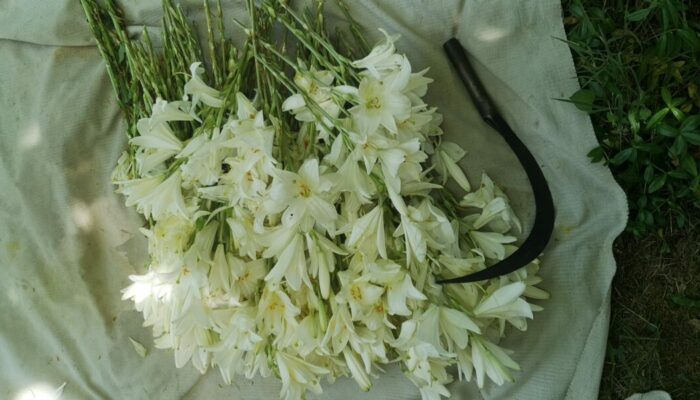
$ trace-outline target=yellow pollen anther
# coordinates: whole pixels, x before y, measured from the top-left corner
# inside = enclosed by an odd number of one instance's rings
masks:
[[[299,195],[306,198],[310,197],[312,192],[310,188],[306,183],[302,182],[299,185]]]
[[[351,294],[353,298],[357,301],[359,301],[363,299],[361,288],[353,285],[351,288]]]
[[[372,97],[366,104],[366,108],[371,109],[380,109],[382,106],[379,98],[377,97]]]

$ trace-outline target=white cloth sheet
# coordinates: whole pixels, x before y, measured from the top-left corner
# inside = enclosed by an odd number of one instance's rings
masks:
[[[26,391],[66,383],[63,399],[272,399],[278,397],[279,385],[274,379],[241,380],[232,386],[224,386],[216,370],[202,376],[191,366],[176,370],[172,354],[154,349],[149,329],[141,327],[141,315],[130,310],[131,304],[120,300],[120,289],[128,285],[127,275],[144,270],[146,240],[137,233],[142,222],[114,191],[108,177],[125,144],[124,127],[102,63],[76,0],[0,0],[0,272],[0,398],[15,400]],[[526,333],[512,331],[503,346],[513,349],[522,368],[514,384],[477,390],[475,383],[455,383],[450,387],[454,399],[596,399],[604,355],[608,324],[611,281],[615,268],[610,244],[626,224],[626,199],[605,166],[590,163],[585,154],[597,144],[588,116],[555,99],[568,97],[579,88],[568,47],[556,38],[565,38],[559,0],[428,0],[350,1],[359,20],[374,39],[379,39],[378,26],[403,35],[397,46],[409,55],[416,69],[431,66],[432,83],[427,101],[439,107],[445,117],[444,128],[449,139],[459,142],[469,153],[463,164],[474,184],[485,170],[508,194],[528,227],[533,207],[526,176],[504,142],[480,120],[440,47],[454,31],[470,54],[483,81],[510,124],[537,157],[550,184],[557,209],[556,232],[542,260],[543,287],[552,294]],[[324,399],[420,399],[418,392],[397,368],[388,368],[369,393],[362,393],[353,381],[345,378],[325,387]],[[159,0],[121,0],[131,25],[159,26]],[[202,8],[199,0],[184,0],[186,12],[201,21]],[[243,15],[242,1],[225,1],[227,16]],[[141,359],[131,346],[129,336],[146,345],[148,355]],[[336,22],[340,14],[331,8],[330,23]]]

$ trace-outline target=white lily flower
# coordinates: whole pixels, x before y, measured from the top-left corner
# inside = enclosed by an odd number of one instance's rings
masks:
[[[411,74],[407,85],[403,91],[410,97],[413,104],[416,105],[423,105],[424,103],[421,98],[427,94],[428,86],[434,80],[425,76],[425,75],[429,70],[429,68],[425,68],[425,69],[416,73]]]
[[[416,207],[410,205],[405,212],[401,216],[401,223],[394,232],[394,237],[399,237],[404,236],[407,252],[407,262],[411,263],[414,258],[419,262],[424,262],[429,248],[449,253],[458,253],[457,235],[454,227],[444,213],[432,205],[431,201],[426,199]]]
[[[307,357],[315,352],[320,348],[322,339],[324,334],[320,325],[318,315],[311,313],[305,316],[294,333],[293,344],[290,346],[295,349],[301,357]]]
[[[439,307],[431,303],[427,308],[414,317],[417,323],[415,334],[415,340],[419,343],[426,343],[436,350],[440,357],[445,356],[451,353],[445,348],[441,339],[440,320],[440,311]]]
[[[433,157],[433,162],[437,171],[440,175],[442,179],[442,184],[444,185],[449,177],[452,177],[464,191],[468,192],[471,190],[471,186],[469,182],[461,168],[457,163],[460,160],[465,156],[466,152],[457,144],[450,142],[442,142],[436,151]]]
[[[233,283],[233,290],[239,292],[241,297],[248,299],[254,296],[258,289],[261,280],[265,277],[267,270],[266,261],[261,259],[238,263],[233,265],[233,271],[236,277],[235,281]]]
[[[260,241],[259,235],[254,226],[254,222],[255,218],[248,212],[236,206],[233,210],[234,217],[227,218],[226,221],[231,231],[231,237],[235,246],[239,249],[239,253],[253,259],[257,258],[259,252],[263,250],[263,245]]]
[[[344,349],[343,354],[345,362],[349,369],[353,378],[357,383],[363,391],[369,391],[372,385],[368,373],[364,369],[360,361],[354,353],[348,348]]]
[[[238,119],[232,119],[224,127],[232,132],[232,139],[224,144],[225,146],[237,149],[239,150],[239,156],[246,151],[250,150],[254,153],[258,150],[264,152],[268,157],[272,158],[272,151],[275,133],[273,128],[266,125],[263,113],[257,109],[249,99],[242,93],[236,93],[237,111],[237,115]]]
[[[345,162],[347,155],[347,148],[344,142],[344,135],[339,135],[332,141],[330,152],[323,157],[323,162],[332,166],[339,168]]]
[[[320,375],[324,375],[330,372],[326,369],[312,364],[300,358],[282,351],[277,351],[275,355],[276,362],[282,382],[282,388],[280,395],[286,400],[298,400],[304,397],[307,390],[319,394],[322,392],[320,384]]]
[[[403,236],[406,248],[406,260],[409,265],[414,258],[419,262],[423,262],[426,258],[427,254],[428,240],[428,235],[424,232],[419,223],[413,220],[408,214],[401,214],[401,222],[393,234],[394,237],[399,237]],[[409,207],[409,213],[415,209],[413,207]]]
[[[483,250],[484,254],[487,258],[500,260],[504,259],[506,254],[504,244],[516,242],[517,238],[511,236],[507,236],[494,232],[482,232],[474,230],[469,232],[469,235],[479,248]]]
[[[433,248],[443,250],[449,254],[459,254],[458,241],[458,235],[455,228],[442,210],[435,206],[432,201],[425,199],[415,211],[411,214],[415,220],[420,220],[425,229],[429,234],[428,245]],[[447,251],[448,249],[453,251]]]
[[[319,138],[326,140],[330,133],[328,128],[334,125],[332,119],[337,118],[344,103],[343,101],[338,102],[333,98],[333,92],[337,90],[332,85],[334,78],[333,74],[329,71],[325,70],[313,70],[303,73],[298,71],[293,79],[295,83],[303,93],[298,93],[294,94],[285,100],[282,105],[282,110],[291,112],[294,116],[296,120],[303,122],[315,122],[315,127],[320,133]],[[325,115],[319,116],[314,113],[306,102],[304,95],[308,96],[309,99],[318,106]]]
[[[410,276],[400,265],[390,261],[381,260],[370,265],[367,276],[369,280],[384,286],[387,294],[387,312],[391,315],[398,315],[407,316],[411,315],[411,311],[407,306],[407,301],[411,300],[416,301],[424,301],[428,298],[414,286]]]
[[[202,80],[201,76],[204,72],[204,68],[201,66],[201,62],[194,62],[190,67],[191,78],[185,85],[184,90],[185,94],[192,96],[192,108],[196,107],[200,101],[205,104],[211,107],[221,107],[223,103],[220,92],[217,90],[209,86]]]
[[[128,152],[124,151],[120,156],[114,169],[111,175],[111,181],[115,183],[117,182],[129,180],[130,178],[130,173],[132,166],[131,158]]]
[[[525,284],[521,282],[514,282],[499,288],[481,301],[474,309],[474,315],[483,318],[497,318],[504,319],[510,322],[515,326],[522,329],[526,327],[524,319],[532,319],[533,317],[531,306],[521,298],[526,288]]]
[[[157,273],[150,269],[145,275],[130,275],[129,278],[132,282],[129,286],[122,290],[122,300],[133,300],[135,310],[143,313],[144,319],[144,326],[153,326],[154,336],[158,336],[164,332],[169,325],[170,309],[168,305],[171,297],[175,280],[172,276]]]
[[[323,299],[328,299],[330,291],[330,274],[335,271],[335,254],[348,254],[331,241],[324,237],[318,234],[306,234],[306,241],[309,254],[309,271],[312,277],[317,278],[319,285],[321,295]]]
[[[299,169],[298,173],[278,170],[270,190],[271,199],[277,206],[286,207],[282,216],[282,223],[288,227],[294,227],[300,224],[304,227],[310,225],[305,220],[314,222],[330,232],[335,232],[335,222],[337,218],[337,213],[335,207],[327,198],[330,194],[332,183],[327,176],[320,173],[318,159],[307,159]]]
[[[231,292],[232,282],[235,278],[232,272],[232,265],[243,262],[231,254],[226,252],[223,245],[219,244],[216,248],[213,259],[210,263],[211,267],[209,271],[209,277],[207,289],[208,293],[208,305],[212,308],[231,306],[239,304],[237,296],[233,297]]]
[[[387,192],[392,203],[397,212],[403,217],[408,214],[408,209],[404,200],[401,194],[401,189],[397,184],[390,179],[385,181]]]
[[[380,125],[393,133],[397,133],[397,120],[402,121],[410,117],[411,106],[409,98],[404,95],[401,91],[402,88],[394,86],[400,82],[397,78],[390,81],[382,81],[369,77],[364,77],[360,82],[358,90],[358,100],[359,104],[350,110],[353,116],[354,121],[360,132],[370,134],[376,131]]]
[[[148,239],[148,251],[151,256],[154,263],[168,263],[177,264],[182,257],[187,248],[195,228],[194,222],[178,214],[169,214],[156,222],[150,231],[142,227],[141,231]]]
[[[450,379],[445,370],[448,363],[434,347],[428,343],[420,343],[411,347],[402,355],[403,361],[407,371],[407,375],[419,388],[427,386],[440,385],[444,383],[449,383]]]
[[[130,139],[129,143],[143,148],[161,150],[177,153],[182,149],[182,143],[174,134],[168,125],[162,122],[153,124],[150,118],[145,118],[138,121],[137,126],[140,136],[136,136]]]
[[[424,179],[423,168],[421,164],[429,157],[421,150],[422,146],[419,138],[415,138],[401,142],[400,147],[406,156],[404,162],[400,164],[398,171],[398,177],[402,180],[402,186],[404,182],[407,183],[418,182]]]
[[[373,47],[368,55],[362,59],[354,61],[352,65],[357,68],[364,69],[376,79],[381,79],[387,71],[392,71],[400,65],[402,56],[395,53],[395,49],[394,42],[399,39],[400,35],[389,35],[384,29],[379,29],[385,37],[384,41]]]
[[[220,227],[218,222],[214,221],[209,222],[201,229],[197,233],[194,237],[194,241],[187,253],[188,256],[200,260],[205,263],[206,263],[212,260],[212,252],[214,249],[214,245],[218,231]]]
[[[351,249],[361,252],[370,259],[374,258],[378,254],[385,259],[387,258],[384,218],[384,211],[382,206],[378,205],[374,209],[357,220],[353,222],[351,232],[347,237],[346,246]]]
[[[399,178],[402,167],[405,167],[407,162],[417,166],[417,173],[413,174],[409,173],[416,168],[413,168],[403,171],[405,176],[414,179],[419,179],[421,169],[420,163],[425,160],[426,156],[420,149],[420,143],[418,139],[414,139],[403,142],[393,139],[388,138],[375,131],[374,133],[368,134],[362,134],[350,133],[350,138],[355,145],[351,158],[364,161],[366,173],[371,174],[376,163],[380,161],[382,172],[387,183],[391,183],[395,186],[397,191],[400,191],[401,181]]]
[[[164,163],[173,157],[176,153],[169,150],[141,148],[136,151],[134,156],[138,173],[140,177],[144,177],[152,175],[158,175],[165,172],[166,168]]]
[[[222,173],[216,186],[200,187],[198,191],[203,197],[234,206],[242,202],[246,203],[248,211],[261,206],[267,194],[268,183],[270,179],[270,175],[274,170],[273,160],[267,156],[264,152],[256,150],[250,151],[239,149],[236,157],[227,157],[221,164],[221,168],[228,171]]]
[[[179,172],[175,172],[164,180],[162,176],[156,176],[117,183],[121,186],[119,190],[127,197],[126,206],[136,206],[137,210],[147,218],[152,218],[155,220],[159,220],[167,214],[179,214],[186,218],[190,218],[191,212],[185,204],[181,189],[181,177]]]
[[[487,375],[495,384],[500,385],[506,382],[512,382],[513,378],[508,369],[515,370],[520,370],[519,366],[507,355],[503,349],[487,340],[481,339],[475,337],[471,344],[472,350],[471,359],[475,373],[478,387],[483,389],[484,381],[484,375]]]
[[[464,207],[469,207],[484,208],[492,200],[496,197],[495,189],[496,189],[494,184],[490,177],[484,173],[481,177],[481,182],[479,188],[475,191],[466,194],[459,204]]]
[[[295,306],[289,296],[278,286],[270,284],[264,286],[258,307],[257,321],[260,327],[260,335],[275,335],[274,344],[282,346],[290,342],[298,325],[296,318],[301,312],[299,308]]]
[[[329,321],[323,340],[321,342],[321,346],[333,354],[339,354],[349,343],[357,345],[360,341],[359,335],[356,332],[355,327],[346,303],[335,303],[335,299],[332,299],[332,316]]]
[[[175,135],[167,124],[155,118],[144,118],[138,121],[137,128],[139,135],[130,139],[129,143],[139,147],[136,156],[137,166],[141,177],[156,169],[164,162],[178,153],[182,148],[183,144]]]
[[[471,257],[461,258],[463,257],[457,257],[447,254],[441,254],[438,259],[441,266],[450,272],[443,277],[450,278],[468,275],[469,274],[485,268],[485,260],[483,256],[476,255]]]
[[[368,329],[377,332],[387,329],[396,329],[396,326],[389,321],[388,303],[384,295],[373,306],[366,311],[363,318],[363,322],[367,327]],[[384,348],[382,344],[382,348]]]
[[[208,133],[201,134],[193,138],[177,156],[177,158],[186,158],[187,160],[180,168],[182,172],[183,180],[185,183],[185,187],[209,186],[217,183],[222,175],[222,165],[225,158],[232,154],[231,150],[222,146],[223,142],[227,139],[226,135],[217,128],[212,131],[210,138]]]
[[[347,303],[350,307],[351,313],[353,320],[361,320],[364,314],[376,304],[384,292],[383,288],[370,283],[368,279],[364,279],[349,271],[342,271],[337,273],[341,283],[341,290],[338,295],[337,300],[342,303]]]
[[[424,106],[412,106],[410,117],[397,124],[397,139],[403,142],[415,139],[419,139],[426,149],[434,150],[431,143],[425,139],[429,138],[427,137],[435,134],[436,126],[442,119],[436,108],[428,108]]]
[[[151,119],[151,123],[155,124],[174,121],[190,121],[195,120],[195,116],[192,115],[185,111],[191,109],[191,104],[186,101],[177,101],[169,102],[158,97],[152,107]]]
[[[505,202],[506,208],[492,218],[486,223],[489,228],[499,233],[505,233],[514,228],[517,233],[522,231],[521,223],[508,203],[507,197],[493,182],[486,174],[482,174],[480,186],[478,190],[466,194],[459,204],[464,207],[473,207],[483,209],[487,207],[490,203],[499,198]]]
[[[377,191],[376,186],[366,171],[362,170],[357,160],[353,157],[347,157],[342,165],[334,176],[335,180],[333,184],[336,191],[341,191],[355,195],[362,203],[370,203],[372,198],[375,196]]]
[[[439,307],[440,319],[440,328],[444,336],[449,338],[457,347],[459,349],[464,349],[467,347],[469,340],[469,331],[480,335],[481,331],[480,328],[476,325],[472,319],[467,316],[464,312],[456,310],[452,308],[442,306]],[[451,351],[453,349],[447,348]]]
[[[220,342],[212,348],[212,362],[218,366],[225,384],[231,384],[234,374],[243,374],[245,371],[245,358],[246,353],[255,351],[257,344],[263,342],[263,338],[256,333],[256,316],[257,308],[249,306],[241,306],[217,315],[214,330],[220,335]]]
[[[502,198],[495,198],[487,204],[481,211],[477,219],[473,223],[473,227],[478,230],[499,216],[503,213],[507,211],[508,207],[504,199]]]
[[[301,286],[302,282],[311,289],[312,285],[309,279],[305,252],[304,237],[301,233],[296,232],[294,228],[280,227],[270,233],[266,239],[271,244],[263,254],[263,257],[268,258],[275,257],[277,260],[273,267],[265,277],[265,281],[275,284],[281,283],[283,277],[293,290],[298,290]]]
[[[443,397],[448,398],[452,395],[444,384],[440,382],[431,382],[430,385],[419,386],[419,390],[421,394],[421,400],[442,400]]]

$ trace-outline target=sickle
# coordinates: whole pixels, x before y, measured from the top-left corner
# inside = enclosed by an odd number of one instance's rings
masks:
[[[551,193],[543,173],[534,157],[501,116],[482,85],[467,58],[465,50],[455,37],[444,43],[443,47],[483,120],[500,134],[515,154],[526,173],[534,195],[536,211],[532,230],[527,238],[517,250],[508,257],[493,265],[477,272],[460,277],[438,281],[439,284],[466,283],[487,280],[511,273],[528,264],[539,256],[547,245],[553,232],[555,212]]]

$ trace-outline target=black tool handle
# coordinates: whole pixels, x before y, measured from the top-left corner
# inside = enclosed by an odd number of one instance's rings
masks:
[[[452,38],[445,43],[443,47],[472,99],[474,104],[484,121],[497,131],[512,149],[526,172],[534,194],[536,212],[532,230],[527,238],[517,250],[506,258],[495,264],[475,273],[460,277],[438,281],[442,284],[475,282],[494,278],[511,273],[528,264],[538,257],[546,247],[550,239],[554,228],[555,212],[553,201],[549,187],[543,173],[534,157],[501,116],[482,84],[468,60],[465,50],[456,38]]]

